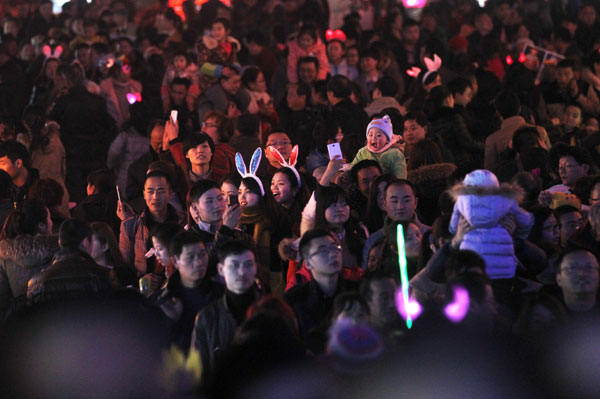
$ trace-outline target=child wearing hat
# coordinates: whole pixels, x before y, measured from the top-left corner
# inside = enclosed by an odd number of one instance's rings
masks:
[[[452,234],[456,234],[461,216],[468,222],[470,226],[460,245],[460,250],[471,250],[479,254],[486,261],[486,273],[492,279],[508,279],[514,277],[516,269],[516,261],[513,241],[511,234],[518,238],[526,238],[535,220],[533,215],[519,207],[518,203],[523,195],[523,190],[519,187],[505,183],[499,184],[497,177],[491,172],[487,170],[475,170],[465,176],[463,182],[456,185],[451,189],[451,193],[456,201],[450,223],[449,229]],[[505,216],[511,216],[515,225],[514,232],[508,232],[503,226],[501,222]]]
[[[407,175],[406,164],[406,159],[404,155],[394,144],[392,124],[389,116],[387,114],[382,118],[374,118],[367,127],[366,131],[367,145],[359,150],[351,164],[351,167],[363,160],[375,160],[381,166],[383,174],[391,174],[398,178],[406,179]]]

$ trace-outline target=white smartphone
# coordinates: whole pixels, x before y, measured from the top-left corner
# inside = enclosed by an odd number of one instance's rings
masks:
[[[176,110],[172,110],[170,115],[172,120],[174,121],[172,122],[177,122],[178,115],[178,111]]]
[[[121,198],[120,194],[119,187],[120,186],[116,185],[116,190],[118,198],[118,201],[121,202]]]
[[[328,144],[327,146],[330,160],[331,159],[335,156],[338,155],[339,155],[341,159],[343,156],[341,151],[340,144],[336,142],[337,143]]]

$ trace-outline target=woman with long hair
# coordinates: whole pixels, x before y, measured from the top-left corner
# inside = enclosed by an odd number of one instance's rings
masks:
[[[136,277],[135,273],[130,269],[125,264],[119,249],[119,244],[114,234],[109,225],[103,222],[95,222],[90,225],[92,230],[91,251],[91,256],[97,264],[110,270],[109,272],[110,280],[114,286],[124,286],[134,284]]]

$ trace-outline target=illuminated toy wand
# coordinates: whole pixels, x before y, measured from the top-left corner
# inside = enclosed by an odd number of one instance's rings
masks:
[[[407,265],[405,248],[405,244],[403,232],[403,227],[400,223],[397,226],[397,235],[398,257],[398,261],[400,270],[401,282],[402,295],[405,309],[406,317],[406,324],[408,329],[411,329],[412,325],[412,321],[408,293],[409,285],[409,281],[407,275]]]

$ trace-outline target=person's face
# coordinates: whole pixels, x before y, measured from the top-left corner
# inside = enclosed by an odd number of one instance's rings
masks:
[[[256,79],[253,83],[252,81],[249,86],[251,90],[259,92],[266,92],[267,90],[267,86],[265,78],[262,72],[258,72]]]
[[[346,53],[346,60],[348,64],[349,65],[353,66],[357,66],[359,62],[359,53],[357,49],[355,48],[350,48]]]
[[[127,57],[130,58],[133,52],[133,47],[130,43],[130,42],[126,40],[123,40],[119,42],[119,51]]]
[[[196,208],[198,212],[198,215],[203,222],[208,223],[216,223],[221,221],[226,207],[226,202],[222,192],[215,188],[213,188],[205,192],[196,203]]]
[[[307,256],[307,259],[304,260],[307,267],[314,274],[322,276],[331,276],[340,272],[342,267],[342,252],[339,243],[330,236],[325,236],[323,237],[316,238],[311,241]]]
[[[372,152],[376,152],[382,149],[387,143],[389,141],[387,137],[380,129],[376,128],[371,128],[367,135],[367,146],[368,150]]]
[[[187,58],[181,55],[178,55],[174,57],[173,62],[174,66],[177,71],[184,71],[187,66]]]
[[[382,181],[378,183],[377,190],[377,198],[376,196],[377,205],[381,211],[385,211],[385,200],[384,196],[385,190],[387,183],[386,181]]]
[[[383,245],[378,245],[372,247],[369,252],[367,267],[367,271],[375,271],[378,267],[380,265],[384,247]]]
[[[420,36],[420,29],[418,26],[414,25],[413,26],[409,26],[404,29],[403,34],[404,40],[407,44],[414,45],[418,43]]]
[[[559,159],[558,169],[560,178],[563,184],[570,186],[574,184],[576,180],[586,175],[589,169],[589,166],[585,164],[580,164],[576,161],[574,157],[570,156],[564,156]]]
[[[84,34],[87,38],[91,39],[95,37],[97,32],[97,27],[94,25],[87,25],[89,26],[84,26]]]
[[[107,244],[102,244],[97,235],[93,234],[92,237],[90,248],[90,255],[95,261],[100,260],[104,255],[108,248]]]
[[[385,209],[388,216],[393,222],[411,221],[414,215],[417,205],[417,199],[410,186],[403,184],[398,185],[393,185],[388,187],[385,198]]]
[[[309,35],[308,34],[304,34],[298,37],[298,43],[300,47],[304,50],[307,50],[315,44],[315,40]]]
[[[4,22],[3,29],[3,33],[7,34],[11,34],[15,37],[18,37],[18,28],[17,23],[11,20],[8,20]]]
[[[207,118],[202,124],[202,126],[201,131],[206,134],[212,139],[214,143],[219,143],[220,141],[220,135],[218,130],[218,126],[216,118]]]
[[[175,84],[171,86],[170,93],[171,98],[173,105],[178,106],[184,104],[185,99],[187,95],[187,90],[185,85],[181,84]]]
[[[218,22],[213,24],[211,30],[211,34],[213,38],[220,42],[224,41],[226,38],[228,33],[226,29],[222,23]]]
[[[589,199],[589,203],[590,207],[596,204],[596,203],[600,203],[600,183],[596,183],[598,184],[595,184],[590,193]]]
[[[232,95],[235,95],[239,90],[241,86],[241,78],[239,74],[233,73],[232,72],[231,76],[221,81],[222,88],[228,93]]]
[[[557,283],[563,291],[572,294],[583,294],[596,293],[598,288],[599,272],[598,273],[599,265],[597,259],[591,253],[582,250],[573,252],[565,256],[559,267],[559,271],[556,276]]]
[[[224,261],[218,264],[218,271],[220,275],[224,277],[225,282],[227,289],[236,294],[242,294],[246,292],[252,287],[257,271],[257,264],[254,254],[250,251],[245,251],[240,254],[231,254],[226,257]]]
[[[159,260],[162,265],[167,265],[169,262],[169,252],[167,246],[160,242],[156,237],[152,237],[152,242],[155,253],[156,258]]]
[[[407,144],[413,145],[425,138],[427,131],[426,127],[421,126],[414,120],[406,120],[404,123],[404,138]]]
[[[455,103],[465,107],[472,101],[473,96],[473,92],[471,88],[472,87],[467,87],[463,93],[456,93],[454,97]]]
[[[344,51],[343,47],[341,43],[336,41],[334,41],[328,44],[327,51],[330,61],[337,61],[342,59],[344,55]]]
[[[289,160],[290,155],[292,147],[292,143],[286,133],[274,133],[269,136],[267,140],[266,147],[272,146],[279,151],[284,159]],[[269,152],[266,152],[267,157],[270,161],[274,161],[270,157]]]
[[[147,179],[144,188],[144,198],[147,206],[151,213],[157,213],[166,210],[171,193],[171,188],[164,177],[152,177]]]
[[[585,129],[587,135],[589,135],[598,132],[600,129],[600,125],[597,119],[595,118],[588,118],[585,123],[584,127],[584,131]]]
[[[32,62],[35,57],[35,52],[34,47],[30,44],[24,44],[21,49],[19,53],[19,58],[24,61],[29,62],[27,63]]]
[[[45,72],[45,76],[49,79],[54,80],[59,63],[55,60],[49,60],[46,65]]]
[[[252,192],[243,182],[240,185],[238,195],[240,207],[245,208],[254,207],[258,205],[260,197],[256,193]]]
[[[422,239],[422,235],[419,229],[414,223],[410,223],[407,227],[407,230],[405,234],[405,242],[406,256],[409,257],[415,258],[419,256],[421,240]]]
[[[561,246],[566,247],[569,238],[570,238],[578,231],[582,224],[583,219],[581,213],[576,211],[564,214],[559,217]]]
[[[43,3],[39,8],[40,15],[45,19],[49,21],[52,15],[52,3]]]
[[[5,157],[0,157],[0,169],[5,171],[7,173],[14,179],[18,177],[21,173],[21,168],[23,164],[21,159],[17,159],[14,163],[8,156],[3,156]]]
[[[317,78],[317,70],[316,65],[312,62],[301,62],[298,68],[298,75],[299,81],[306,83],[311,84],[315,82]]]
[[[290,85],[288,88],[286,98],[287,103],[290,109],[294,111],[298,111],[304,109],[306,105],[306,96],[299,96],[297,92],[297,85]]]
[[[271,191],[276,202],[283,205],[291,203],[297,190],[292,185],[287,175],[283,173],[275,173],[272,179],[271,186]]]
[[[398,315],[395,304],[395,299],[396,284],[392,278],[385,278],[380,280],[375,280],[371,282],[370,287],[371,294],[367,301],[370,309],[371,321],[375,326],[386,326],[391,324],[398,319]]]
[[[174,266],[179,272],[184,286],[191,287],[195,286],[200,283],[206,274],[208,262],[208,254],[204,245],[201,241],[196,243],[183,246],[181,254],[173,257],[174,263],[173,261]]]
[[[568,67],[564,68],[557,68],[556,71],[556,80],[559,86],[563,88],[565,88],[574,77],[574,74],[572,68]]]
[[[164,126],[160,125],[156,125],[151,132],[150,137],[150,143],[152,148],[156,153],[160,153],[162,148],[164,131]]]
[[[550,215],[543,224],[541,238],[542,242],[549,243],[556,245],[560,245],[560,227],[556,218],[554,215]]]
[[[382,174],[376,167],[372,166],[370,167],[361,169],[357,174],[358,186],[359,190],[365,198],[368,198],[368,195],[371,182],[376,178]]]
[[[348,221],[350,214],[350,208],[346,201],[343,197],[339,197],[337,201],[326,208],[325,213],[325,219],[327,223],[333,226],[337,227],[341,226]]]
[[[113,10],[113,20],[115,24],[119,25],[123,25],[127,20],[128,13],[127,9],[124,5],[120,4],[118,4]]]
[[[336,316],[336,320],[350,320],[356,324],[369,324],[369,315],[358,302],[354,302],[350,308],[346,309]]]
[[[246,43],[246,48],[247,46],[248,51],[252,57],[255,57],[259,55],[263,48],[255,42],[251,41],[251,42]]]
[[[371,57],[364,57],[360,58],[361,70],[366,73],[369,73],[375,70],[377,66],[377,60]]]
[[[482,36],[486,36],[487,35],[491,32],[493,28],[493,24],[492,20],[489,15],[485,14],[481,14],[475,21],[475,26],[476,28]]]
[[[572,106],[567,106],[563,115],[563,125],[566,127],[571,129],[579,127],[581,125],[582,119],[581,111],[578,107]]]
[[[596,14],[595,10],[593,6],[585,6],[583,7],[582,7],[579,13],[579,20],[586,26],[590,26],[594,24],[596,18]]]
[[[188,150],[186,157],[192,165],[205,165],[210,163],[213,154],[208,142],[204,142]]]
[[[229,198],[229,196],[233,195],[237,196],[238,194],[238,187],[237,187],[233,184],[226,182],[224,182],[221,186],[221,191],[225,198]]]

